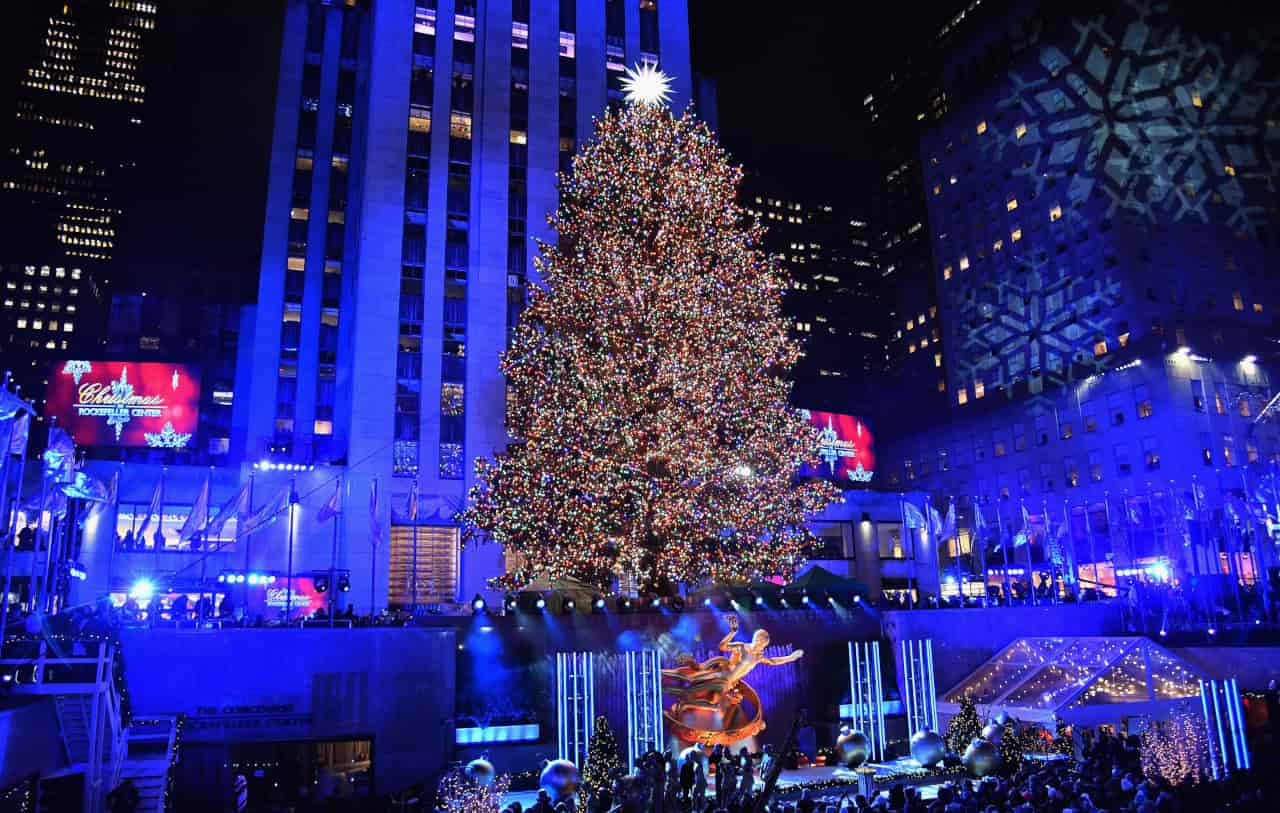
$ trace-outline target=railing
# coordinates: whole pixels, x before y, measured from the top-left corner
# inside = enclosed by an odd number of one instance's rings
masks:
[[[0,672],[10,677],[10,690],[13,694],[79,697],[87,698],[90,705],[85,731],[89,741],[85,772],[84,810],[89,813],[100,810],[108,790],[119,782],[121,768],[127,749],[121,699],[114,677],[116,643],[105,639],[68,639],[65,645],[69,652],[52,651],[50,640],[7,641],[7,654],[0,658]],[[24,645],[33,648],[32,654],[24,657],[20,654]],[[74,759],[68,748],[68,760]]]

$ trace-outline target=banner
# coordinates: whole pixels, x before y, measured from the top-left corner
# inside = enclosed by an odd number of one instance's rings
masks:
[[[817,477],[831,480],[848,485],[867,485],[873,480],[875,463],[874,440],[871,431],[861,419],[854,416],[836,413],[806,410],[801,410],[802,417],[820,430],[818,447],[816,451],[819,462],[817,466],[803,465],[800,472],[801,477]]]
[[[191,445],[197,430],[199,413],[200,383],[198,372],[184,364],[129,362],[68,361],[56,364],[50,372],[45,412],[68,430],[78,445],[168,448],[185,448]]]

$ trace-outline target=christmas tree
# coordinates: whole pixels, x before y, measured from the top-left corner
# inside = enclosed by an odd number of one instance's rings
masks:
[[[1057,753],[1065,755],[1069,757],[1073,757],[1075,753],[1074,742],[1072,729],[1062,718],[1056,718],[1055,723],[1054,748]]]
[[[621,769],[621,761],[616,740],[606,717],[602,715],[596,718],[593,731],[589,743],[586,764],[582,774],[583,785],[593,797],[598,790],[611,788],[613,780],[613,774]]]
[[[975,703],[971,696],[966,695],[961,700],[958,712],[949,722],[944,736],[947,750],[953,753],[962,754],[973,739],[980,736],[983,726],[982,721],[978,714]]]
[[[518,588],[533,580],[573,577],[603,590],[624,573],[648,588],[675,582],[738,582],[795,572],[813,541],[802,522],[837,496],[828,483],[796,481],[797,466],[816,455],[817,433],[788,405],[786,373],[801,351],[779,309],[787,281],[782,269],[761,248],[762,226],[735,202],[742,171],[732,165],[710,131],[688,113],[676,118],[661,102],[664,78],[648,67],[630,74],[633,103],[620,114],[607,113],[561,183],[559,208],[551,221],[559,237],[556,245],[540,244],[540,283],[533,288],[501,367],[508,381],[507,422],[511,443],[497,458],[478,460],[470,507],[463,515],[469,535],[501,542],[523,564],[497,581],[499,587]]]
[[[1140,754],[1143,773],[1148,777],[1158,777],[1173,785],[1199,782],[1208,776],[1209,745],[1206,736],[1203,718],[1183,708],[1176,712],[1171,720],[1154,721],[1140,736]]]

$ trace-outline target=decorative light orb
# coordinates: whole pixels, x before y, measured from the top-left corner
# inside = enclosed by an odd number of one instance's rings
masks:
[[[981,732],[981,738],[997,746],[1000,742],[1002,734],[1002,727],[997,723],[993,721],[985,726]]]
[[[964,752],[962,759],[966,767],[977,777],[984,777],[994,772],[999,764],[999,756],[997,746],[990,741],[982,738],[974,738]]]
[[[646,62],[625,71],[625,75],[621,82],[621,87],[624,92],[624,99],[628,104],[649,105],[664,105],[668,103],[671,92],[671,78],[659,70],[655,64]]]
[[[576,792],[580,779],[578,768],[572,761],[557,759],[548,762],[541,772],[539,783],[541,789],[547,792],[553,804],[568,799]]]
[[[494,780],[496,773],[493,764],[484,758],[478,758],[468,763],[464,769],[467,776],[478,785],[483,786],[489,786]]]
[[[910,754],[922,766],[928,768],[934,767],[942,761],[945,753],[945,743],[940,735],[926,728],[915,733],[910,740]]]
[[[836,741],[836,749],[841,764],[850,769],[857,768],[867,761],[869,756],[870,744],[866,735],[858,731],[853,731],[845,727]]]

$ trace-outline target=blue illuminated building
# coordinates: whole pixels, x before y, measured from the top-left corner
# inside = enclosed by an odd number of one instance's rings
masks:
[[[1190,14],[1123,2],[1056,9],[1049,3],[984,3],[971,13],[987,21],[953,37],[931,76],[936,107],[921,117],[919,145],[931,265],[925,278],[939,309],[900,325],[904,356],[921,356],[936,369],[950,407],[943,419],[883,433],[882,469],[889,485],[957,498],[971,522],[975,496],[990,522],[1021,530],[1023,503],[1038,527],[1067,515],[1079,550],[1093,548],[1088,560],[1119,568],[1170,558],[1191,574],[1193,556],[1180,557],[1185,502],[1193,495],[1207,516],[1222,516],[1223,503],[1267,484],[1280,453],[1270,402],[1275,393],[1274,327],[1280,308],[1280,236],[1274,180],[1280,159],[1279,96],[1270,81],[1280,61],[1275,42],[1250,32],[1247,21],[1214,11]],[[1250,582],[1254,565],[1247,553],[1235,565]]]

